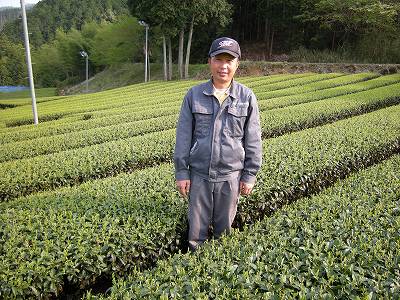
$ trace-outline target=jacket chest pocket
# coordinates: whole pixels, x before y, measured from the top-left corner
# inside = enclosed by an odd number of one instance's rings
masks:
[[[241,107],[228,107],[227,112],[227,118],[226,123],[227,121],[226,127],[228,135],[232,137],[243,137],[244,131],[244,127],[247,115],[248,115],[248,105]]]
[[[204,137],[209,135],[212,121],[212,107],[198,106],[194,106],[192,110],[192,112],[194,116],[194,136],[198,138]]]

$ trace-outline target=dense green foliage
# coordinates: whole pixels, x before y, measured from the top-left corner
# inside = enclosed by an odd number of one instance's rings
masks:
[[[241,232],[236,232],[220,241],[212,242],[194,254],[176,255],[169,259],[159,262],[156,268],[142,272],[133,272],[128,279],[114,282],[110,299],[257,299],[361,299],[394,299],[400,296],[400,287],[398,282],[400,249],[399,245],[400,211],[399,201],[400,193],[400,178],[398,172],[400,165],[400,156],[398,155],[389,160],[355,174],[312,198],[304,198],[289,206],[283,208],[270,217]]]
[[[154,82],[149,84],[147,89],[141,89],[142,85],[114,90],[97,94],[99,99],[95,101],[95,95],[91,94],[91,102],[87,100],[87,95],[82,95],[69,98],[69,107],[66,102],[61,105],[63,98],[54,98],[52,102],[45,106],[38,105],[41,113],[46,114],[46,110],[50,114],[72,113],[58,120],[41,123],[36,127],[28,125],[0,130],[0,144],[60,134],[70,133],[93,128],[110,126],[128,122],[138,121],[163,116],[177,114],[184,94],[184,89],[188,88],[193,82],[173,83],[169,85]],[[296,75],[278,75],[256,78],[252,77],[244,78],[238,80],[253,88],[256,92],[261,110],[270,109],[330,98],[393,84],[400,81],[400,74],[384,76],[369,80],[365,80],[377,75],[373,74],[343,76],[330,80],[322,80],[299,87],[286,88],[273,91],[274,84],[293,80],[296,78],[307,77],[311,74],[300,74]],[[31,113],[29,106],[12,111],[0,113],[1,119],[12,124],[16,118],[18,123],[31,122]],[[83,101],[97,106],[104,99],[109,108],[93,111],[93,107],[88,106],[89,110],[77,114],[73,114],[76,109],[83,106]],[[114,97],[119,92],[127,95],[130,101],[126,103],[126,97]],[[273,92],[282,95],[290,95],[271,98]],[[139,96],[142,100],[140,106],[137,105]],[[160,97],[156,94],[162,94],[167,97]],[[291,95],[296,91],[298,95]],[[112,97],[112,102],[107,100]],[[363,81],[357,83],[357,79]],[[340,83],[344,85],[335,86]],[[265,97],[266,93],[269,97]]]
[[[4,37],[0,33],[0,79],[1,85],[20,85],[25,83],[25,78],[27,75],[24,59],[24,50],[22,45],[13,43]]]
[[[159,169],[148,169],[94,183],[88,183],[77,188],[70,188],[1,204],[4,229],[4,242],[0,249],[4,249],[2,281],[9,282],[9,275],[15,276],[11,286],[5,284],[3,294],[10,294],[14,285],[15,294],[36,294],[28,286],[33,285],[39,294],[56,293],[60,288],[62,275],[66,272],[71,281],[86,285],[103,273],[112,272],[116,274],[136,265],[146,265],[169,249],[177,247],[184,232],[183,222],[186,204],[178,204],[178,196],[173,187],[172,165],[168,165]],[[287,201],[281,194],[291,197],[299,190],[315,189],[312,182],[317,182],[319,190],[326,184],[354,169],[391,155],[394,151],[399,150],[399,131],[396,123],[400,107],[397,106],[358,117],[270,140],[264,142],[264,164],[260,173],[258,187],[253,196],[242,203],[239,219],[248,222],[260,217],[260,213],[266,213]],[[21,242],[22,232],[31,232],[29,242]],[[24,257],[23,263],[13,264],[17,257]],[[151,237],[156,233],[166,238],[155,240]],[[30,280],[22,280],[31,273]],[[9,251],[19,245],[18,251]],[[91,159],[100,158],[98,153]],[[154,142],[147,138],[147,144]],[[164,132],[163,137],[170,140]],[[158,147],[153,145],[153,152]]]
[[[225,35],[234,37],[241,43],[245,60],[283,60],[313,62],[333,62],[400,63],[400,6],[396,0],[329,1],[325,0],[309,0],[239,1],[235,0],[167,1],[131,0],[74,1],[64,0],[57,1],[41,0],[28,14],[30,36],[36,80],[40,87],[58,86],[63,87],[73,85],[85,79],[84,64],[78,53],[83,49],[89,54],[91,76],[108,67],[127,62],[143,62],[144,28],[138,26],[137,19],[145,20],[150,26],[149,45],[151,62],[160,64],[164,62],[164,41],[171,59],[169,80],[172,78],[172,62],[177,63],[179,78],[183,78],[183,63],[187,68],[190,63],[205,63],[210,42],[216,37]],[[5,23],[0,43],[11,43],[18,48],[18,65],[23,66],[21,31],[21,20]],[[0,52],[0,76],[13,84],[26,83],[12,71],[16,67],[13,61],[4,59]],[[185,78],[190,75],[185,68]],[[137,18],[127,17],[128,13]]]
[[[254,192],[248,197],[240,199],[235,225],[241,229],[246,224],[255,224],[253,228],[234,235],[210,246],[191,256],[170,256],[185,249],[187,201],[180,199],[174,185],[172,158],[177,114],[185,91],[200,81],[158,82],[140,84],[94,94],[65,97],[40,97],[39,109],[47,119],[59,115],[59,120],[42,122],[37,126],[27,125],[5,127],[28,119],[31,113],[29,104],[0,111],[0,169],[0,298],[34,298],[69,297],[68,291],[81,289],[81,293],[103,278],[126,278],[114,283],[113,297],[139,298],[137,292],[143,292],[143,297],[154,298],[152,292],[178,297],[187,286],[198,299],[217,294],[216,298],[267,298],[272,295],[297,297],[300,290],[312,298],[320,298],[322,289],[332,297],[346,298],[347,293],[353,296],[396,296],[396,286],[385,287],[381,278],[395,278],[398,253],[397,220],[391,217],[398,215],[398,201],[392,201],[388,210],[374,210],[373,204],[392,199],[391,189],[398,195],[398,175],[398,158],[395,163],[388,162],[373,173],[382,175],[373,186],[361,179],[327,191],[327,196],[294,201],[324,189],[354,172],[385,160],[400,152],[400,129],[398,123],[400,112],[400,75],[356,74],[305,74],[239,78],[241,82],[252,88],[259,99],[263,136],[263,162]],[[358,233],[356,224],[368,224],[373,219],[373,230],[364,231],[365,248],[360,248],[357,242],[341,256],[342,246]],[[287,216],[297,211],[301,202],[326,205],[309,211],[313,226],[304,223],[304,214]],[[330,220],[341,219],[340,201],[347,208],[354,204],[349,212],[367,213],[363,219],[346,212],[346,222],[330,224]],[[208,272],[210,264],[218,268],[214,278],[191,273],[190,265],[195,271]],[[350,202],[335,196],[338,202],[331,201],[332,195],[344,195],[349,191],[354,192]],[[328,239],[321,244],[331,246],[321,249],[320,244],[323,230]],[[276,237],[280,247],[271,246]],[[280,209],[287,203],[294,207],[288,208]],[[192,280],[186,281],[186,274],[191,274]],[[373,243],[377,238],[388,242]],[[176,289],[168,287],[171,279]],[[260,255],[253,253],[261,246]],[[226,269],[224,264],[235,259]],[[302,238],[297,244],[298,231]],[[349,227],[354,234],[347,235]],[[296,282],[298,289],[291,289]],[[280,259],[274,260],[271,253]]]
[[[141,20],[145,21],[151,28],[155,27],[159,29],[161,37],[157,40],[162,40],[163,52],[163,58],[158,58],[165,63],[164,71],[165,80],[171,80],[172,72],[172,39],[178,36],[178,69],[180,78],[189,78],[188,72],[191,54],[192,42],[194,38],[193,31],[204,26],[210,27],[210,23],[218,27],[225,28],[228,23],[230,23],[233,6],[226,0],[172,0],[166,1],[128,0],[128,5],[132,14]],[[196,63],[202,63],[204,59],[198,59],[204,55],[195,60]],[[184,51],[185,35],[187,40],[186,51]],[[169,62],[167,65],[167,43],[168,49]],[[205,40],[200,40],[196,42],[204,44]],[[206,43],[210,44],[209,37]],[[158,41],[158,46],[162,43]],[[184,54],[186,56],[184,64]]]
[[[78,280],[83,286],[104,272],[121,272],[134,264],[139,265],[150,263],[159,249],[174,249],[183,233],[179,226],[184,218],[185,208],[173,208],[178,198],[171,184],[172,177],[164,174],[171,174],[172,170],[166,172],[161,168],[132,174],[100,182],[98,186],[89,183],[79,188],[67,189],[15,201],[2,205],[2,224],[8,224],[3,235],[8,237],[3,247],[7,258],[3,263],[11,267],[6,261],[15,261],[14,255],[30,255],[28,267],[23,264],[14,265],[10,271],[13,276],[21,276],[38,268],[30,281],[15,280],[17,293],[33,293],[29,287],[30,283],[41,293],[55,293],[59,288],[63,272],[67,272],[72,281]],[[379,157],[389,155],[394,149],[399,147],[399,133],[396,125],[400,107],[394,107],[367,115],[264,142],[264,163],[259,179],[259,186],[253,197],[242,204],[243,208],[239,215],[243,218],[247,208],[246,219],[259,217],[260,209],[253,209],[253,205],[272,208],[277,206],[282,199],[280,192],[288,196],[290,190],[304,189],[318,177],[319,188],[323,187],[323,181],[330,182],[358,164],[367,164]],[[180,232],[178,236],[173,235],[166,239],[166,244],[155,246],[150,234],[154,233],[155,219],[169,224],[160,227],[171,233]],[[32,240],[28,245],[38,245],[33,248],[19,248],[20,252],[6,251],[14,248],[15,243],[21,245],[19,231],[32,232]],[[143,253],[138,259],[131,250],[131,242]],[[147,229],[136,223],[142,220],[148,220],[152,214],[152,222],[143,224]],[[66,228],[56,225],[59,219],[65,220]],[[161,210],[166,214],[172,213],[171,217],[159,218]],[[120,197],[123,193],[128,200],[125,205]],[[125,238],[140,233],[133,241]],[[156,199],[160,199],[160,210],[156,209]],[[93,196],[98,202],[98,209],[93,201]],[[124,230],[129,230],[131,234],[125,235]],[[4,282],[10,276],[5,273]],[[138,220],[130,218],[137,214]],[[79,231],[73,228],[88,228]],[[62,261],[55,265],[51,261]],[[72,242],[70,232],[74,232]],[[45,250],[40,245],[48,245]],[[43,228],[36,231],[37,225]],[[33,232],[39,232],[44,234],[37,235]],[[174,216],[174,210],[180,213]],[[160,230],[156,228],[157,233],[162,234]],[[147,202],[150,208],[145,209]],[[38,274],[54,274],[48,276]],[[161,135],[168,139],[165,133]],[[146,218],[140,216],[145,213]],[[46,259],[42,256],[44,251]]]
[[[147,121],[128,123],[98,130],[85,131],[72,135],[57,136],[38,140],[7,144],[1,147],[4,153],[0,158],[1,166],[5,171],[0,177],[1,199],[8,199],[51,188],[86,181],[92,178],[99,178],[120,172],[151,165],[172,159],[175,136],[175,131],[167,128],[174,128],[176,117],[167,117],[158,121],[150,119]],[[374,89],[342,97],[330,98],[314,103],[309,103],[263,112],[261,118],[263,122],[262,129],[262,136],[267,137],[276,136],[288,132],[314,126],[389,105],[398,104],[400,100],[400,84],[395,84],[392,86]],[[310,75],[302,78],[284,81],[270,84],[272,89],[280,88],[291,85],[313,82],[324,79],[322,75]],[[145,111],[153,111],[146,103]],[[261,83],[256,80],[254,90]],[[104,98],[99,97],[99,101],[104,102]],[[161,100],[157,98],[153,100],[157,103]],[[141,129],[137,129],[137,125],[142,125]],[[119,100],[124,103],[124,96]],[[336,74],[325,77],[339,76]],[[137,115],[142,115],[140,109]]]
[[[20,10],[19,8],[9,7],[0,7],[0,31],[1,31],[5,23],[17,19],[20,14]],[[28,9],[28,7],[25,8]]]
[[[36,64],[35,69],[35,73],[38,79],[38,84],[44,86],[54,86],[63,81],[74,81],[84,78],[85,60],[79,55],[79,51],[84,50],[89,54],[91,75],[97,70],[112,65],[117,65],[124,62],[132,62],[139,61],[142,57],[140,44],[142,31],[135,18],[126,16],[120,16],[115,18],[114,23],[108,23],[104,22],[100,24],[93,22],[85,24],[80,31],[73,29],[67,32],[61,30],[57,30],[54,38],[51,42],[43,44],[34,51],[33,56],[33,60]]]
[[[118,21],[108,26],[104,25],[97,29],[96,34],[91,42],[91,46],[90,48],[92,56],[91,61],[96,65],[100,66],[115,65],[119,63],[137,61],[142,58],[142,53],[140,45],[142,42],[142,29],[135,18],[125,16]]]
[[[20,16],[20,8],[4,6],[3,6],[1,7],[0,8],[0,33],[2,30],[4,25],[8,22],[10,22],[16,19]],[[33,4],[25,3],[25,7],[26,11],[28,11],[35,5]]]
[[[266,98],[263,92],[259,93],[260,100],[269,100],[260,102],[260,109],[269,109],[313,101],[317,101],[323,99],[348,94],[355,93],[367,90],[394,84],[400,82],[400,75],[398,74],[384,76],[369,80],[365,80],[351,85],[346,85],[330,88],[326,86],[324,81],[311,84],[307,86],[290,88],[270,93],[266,91],[266,95],[273,98]],[[283,95],[278,97],[273,97],[272,93]],[[340,81],[346,79],[343,77],[337,79]],[[350,78],[357,78],[357,75],[353,76]],[[295,91],[299,94],[291,94]],[[322,86],[322,90],[318,88]]]
[[[84,24],[93,21],[99,22],[103,20],[110,21],[114,21],[116,16],[123,14],[127,12],[126,0],[101,0],[97,1],[91,0],[82,1],[78,0],[60,0],[56,1],[41,1],[34,6],[27,14],[29,21],[29,26],[31,34],[30,39],[32,46],[36,47],[53,40],[56,34],[58,27],[64,31],[68,31],[74,28],[80,30]],[[20,38],[21,18],[11,23],[6,23],[2,32],[15,42],[20,42]]]
[[[138,25],[136,20],[132,18],[128,19],[124,17],[128,12],[125,0],[95,1],[67,1],[40,1],[27,15],[29,22],[30,40],[32,51],[32,58],[37,85],[44,87],[63,85],[79,82],[84,76],[85,61],[79,55],[79,50],[85,50],[90,54],[92,75],[96,71],[95,67],[102,67],[117,62],[134,60],[134,53],[127,53],[127,49],[139,52],[137,29]],[[21,20],[17,19],[13,22],[6,24],[2,32],[4,36],[0,41],[13,40],[12,44],[22,48],[21,31]],[[26,81],[18,81],[11,77],[12,81],[7,84],[26,84]],[[102,39],[107,39],[110,46],[104,47]],[[6,62],[5,68],[13,68],[12,62]],[[19,62],[25,71],[26,67],[23,58]],[[111,23],[109,27],[105,25],[113,21],[117,24]],[[113,43],[108,40],[112,35]],[[24,55],[23,50],[18,53]],[[102,49],[105,53],[101,53]]]
[[[399,32],[400,28],[398,20],[400,8],[397,0],[382,1],[377,0],[347,1],[306,0],[296,1],[289,0],[257,1],[253,0],[239,1],[232,1],[235,8],[233,22],[229,31],[240,40],[258,45],[253,49],[262,48],[257,51],[250,56],[256,59],[274,58],[274,54],[287,53],[291,61],[322,62],[399,62]]]
[[[309,103],[307,100],[311,93],[307,94],[303,97],[305,104],[264,111],[259,115],[263,124],[263,137],[277,136],[289,132],[302,129],[324,123],[367,112],[378,108],[400,103],[400,83],[349,95],[330,98]],[[107,126],[47,137],[0,145],[0,163],[9,160],[33,157],[39,155],[48,154],[107,142],[115,140],[124,139],[134,136],[175,128],[177,121],[177,114],[155,117],[134,122],[125,122],[118,113],[114,118],[123,124],[110,125],[110,117],[103,121]],[[147,107],[147,111],[159,111],[158,106]],[[128,114],[129,118],[133,118],[135,114]],[[180,107],[176,105],[176,112]],[[84,125],[86,129],[87,121]],[[97,126],[101,125],[97,122]]]
[[[135,266],[145,267],[150,265],[161,256],[165,256],[175,249],[180,240],[185,221],[185,208],[172,186],[171,166],[163,166],[86,184],[79,187],[60,190],[55,193],[46,193],[17,201],[1,207],[2,239],[0,245],[0,254],[2,258],[0,262],[0,297],[45,297],[51,294],[56,295],[62,292],[64,281],[75,284],[83,288],[89,285],[102,274],[121,274]],[[160,178],[165,178],[164,182],[160,182]]]

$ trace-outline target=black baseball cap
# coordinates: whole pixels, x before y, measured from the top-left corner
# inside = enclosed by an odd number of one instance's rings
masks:
[[[213,57],[219,54],[223,53],[227,53],[235,57],[236,58],[240,58],[241,54],[240,46],[239,45],[237,41],[231,38],[227,37],[222,37],[213,41],[210,48],[209,53],[209,57]]]

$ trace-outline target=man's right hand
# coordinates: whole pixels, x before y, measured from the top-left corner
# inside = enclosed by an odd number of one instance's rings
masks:
[[[190,180],[177,180],[176,183],[177,188],[179,192],[182,197],[187,197],[189,195],[190,187]]]

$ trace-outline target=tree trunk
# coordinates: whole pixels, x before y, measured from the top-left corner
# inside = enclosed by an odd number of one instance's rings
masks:
[[[247,26],[243,26],[244,30],[244,33],[243,40],[251,40],[251,28],[249,31],[249,27],[251,27],[251,24],[249,17],[249,1],[247,0],[245,2],[245,25]]]
[[[269,58],[273,57],[272,56],[272,53],[273,45],[275,30],[274,32],[273,28],[271,28],[271,38],[269,52]]]
[[[168,76],[168,80],[172,80],[172,50],[171,39],[172,38],[168,37],[168,45],[169,57],[169,61]]]
[[[184,39],[184,30],[183,28],[180,32],[179,37],[179,45],[178,62],[178,67],[180,79],[184,78],[183,77],[183,57]]]
[[[166,40],[165,35],[162,36],[163,42],[163,66],[164,76],[164,80],[166,81],[168,80],[167,69],[167,53]]]
[[[243,22],[243,26],[241,26],[241,30],[242,40],[246,40],[245,31],[245,27],[247,26],[244,26],[245,22],[246,22],[245,15],[245,10],[244,5],[243,3],[243,7],[241,3],[240,9],[241,7],[240,11],[241,17],[241,22]]]
[[[265,49],[264,54],[266,59],[269,59],[269,49],[270,45],[269,40],[270,35],[269,26],[269,22],[267,17],[265,20],[265,31],[264,35]]]
[[[185,77],[186,79],[189,78],[189,68],[190,54],[192,38],[193,33],[194,21],[194,16],[193,14],[192,19],[190,25],[189,35],[188,38],[186,54],[185,69]]]

